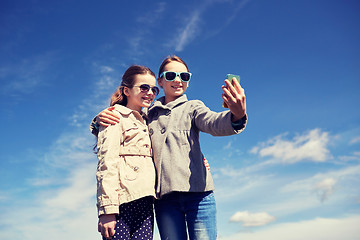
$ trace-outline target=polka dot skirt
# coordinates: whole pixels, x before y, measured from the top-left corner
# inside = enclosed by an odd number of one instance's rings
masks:
[[[119,214],[117,217],[117,222],[115,228],[115,234],[112,239],[115,240],[152,240],[153,238],[154,215],[153,210],[153,197],[145,197],[125,204],[122,204],[119,208]]]

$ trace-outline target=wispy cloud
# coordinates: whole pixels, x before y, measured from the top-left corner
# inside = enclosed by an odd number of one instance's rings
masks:
[[[140,60],[137,58],[150,50],[147,49],[149,42],[150,36],[154,35],[154,28],[158,25],[160,20],[163,16],[163,14],[167,7],[167,4],[164,0],[163,2],[159,2],[153,5],[153,7],[146,12],[142,13],[140,16],[135,19],[136,23],[135,31],[129,34],[127,38],[127,42],[129,46],[127,53],[128,53],[129,57],[136,61]]]
[[[49,80],[47,74],[51,66],[54,62],[56,58],[56,54],[52,52],[48,52],[43,54],[28,58],[21,59],[19,62],[11,64],[3,65],[0,69],[0,80],[2,83],[0,94],[3,95],[13,97],[20,99],[25,98],[26,95],[31,93],[35,91],[38,87],[47,84],[45,80]]]
[[[184,27],[180,29],[179,30],[175,39],[175,50],[180,52],[181,51],[182,51],[187,44],[194,39],[196,38],[199,33],[199,29],[201,10],[195,10],[191,15],[187,21]]]
[[[350,144],[356,144],[360,142],[360,136],[355,136],[357,137],[352,138],[350,142]]]
[[[327,160],[332,159],[330,152],[327,147],[330,137],[328,133],[324,132],[319,129],[314,129],[310,131],[301,135],[297,135],[291,140],[285,139],[287,134],[280,135],[263,143],[258,146],[254,147],[251,151],[252,153],[257,154],[261,157],[271,157],[281,162],[286,163],[294,163],[307,160],[317,162],[324,162]]]
[[[154,25],[161,17],[161,16],[164,12],[166,10],[167,4],[164,0],[163,2],[159,2],[155,4],[154,3],[154,8],[149,11],[142,14],[136,18],[136,21],[141,24],[150,25]]]
[[[350,161],[360,161],[360,152],[355,152],[351,153],[348,155],[339,156],[339,158],[340,160],[345,162]]]
[[[229,11],[229,15],[226,16],[225,21],[222,25],[214,29],[215,28],[210,29],[210,31],[207,37],[211,37],[219,34],[229,25],[235,20],[239,13],[250,1],[251,0],[244,0],[240,1],[236,1],[237,4],[231,8],[231,11]],[[234,2],[232,1],[223,1],[226,2]],[[221,0],[218,2],[222,2]]]
[[[205,0],[200,5],[193,7],[192,13],[190,11],[189,17],[185,19],[182,25],[177,29],[176,34],[171,41],[171,45],[173,44],[175,47],[175,51],[181,52],[189,44],[200,36],[207,38],[211,37],[218,34],[235,19],[239,12],[250,0],[243,0],[239,2],[230,1],[226,0]],[[221,26],[215,29],[212,27],[208,29],[203,29],[204,22],[203,21],[203,16],[207,11],[211,7],[216,7],[216,4],[229,4],[229,14],[225,16]]]
[[[89,126],[89,120],[92,116],[88,115],[91,114],[95,115],[99,112],[97,112],[109,106],[110,99],[111,95],[119,84],[121,80],[119,72],[114,69],[113,67],[99,64],[97,63],[93,63],[92,66],[94,70],[95,77],[94,78],[94,84],[93,91],[90,95],[92,100],[87,99],[79,104],[76,109],[74,113],[68,118],[70,125],[78,127],[84,127],[84,124]]]
[[[286,194],[295,198],[300,198],[304,199],[304,196],[310,197],[315,194],[316,196],[322,203],[327,200],[336,193],[336,189],[340,189],[344,192],[348,192],[350,194],[355,194],[354,198],[356,198],[357,191],[355,191],[349,186],[360,184],[360,165],[353,166],[349,166],[337,169],[332,171],[322,172],[316,174],[310,177],[290,182],[279,189],[281,194]],[[333,196],[337,202],[339,196]]]

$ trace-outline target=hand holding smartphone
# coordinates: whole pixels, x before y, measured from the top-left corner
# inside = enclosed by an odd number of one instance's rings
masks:
[[[228,74],[226,75],[227,79],[231,82],[232,85],[233,83],[233,78],[235,77],[238,82],[240,82],[240,77],[241,76],[232,74]],[[227,104],[223,101],[222,107],[223,106],[224,108],[228,108]]]

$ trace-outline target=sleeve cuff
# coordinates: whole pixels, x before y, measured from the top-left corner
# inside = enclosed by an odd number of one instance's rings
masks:
[[[110,205],[110,206],[99,207],[98,210],[98,216],[106,214],[119,214],[119,206],[114,205]]]
[[[244,128],[247,118],[247,115],[245,115],[245,116],[238,120],[234,122],[231,122],[232,126],[235,130],[239,130],[243,128]]]
[[[97,136],[99,132],[99,125],[96,120],[96,116],[95,116],[92,121],[90,125],[90,130],[93,135]]]

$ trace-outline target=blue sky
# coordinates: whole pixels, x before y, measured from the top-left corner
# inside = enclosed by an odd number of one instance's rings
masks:
[[[201,144],[215,179],[218,216],[218,231],[220,240],[286,239],[339,240],[354,240],[360,237],[360,117],[359,109],[360,64],[360,4],[356,1],[318,0],[314,1],[216,0],[176,1],[130,1],[126,0],[82,1],[5,0],[0,2],[0,111],[2,123],[0,174],[0,239],[77,239],[99,239],[95,202],[95,175],[97,160],[91,149],[96,139],[87,131],[91,118],[109,104],[109,97],[120,82],[123,73],[130,64],[146,65],[156,73],[163,58],[170,54],[177,54],[186,61],[193,75],[187,94],[189,99],[200,99],[212,110],[221,112],[221,86],[227,73],[239,74],[246,93],[249,119],[246,131],[239,135],[219,138],[201,134]]]

